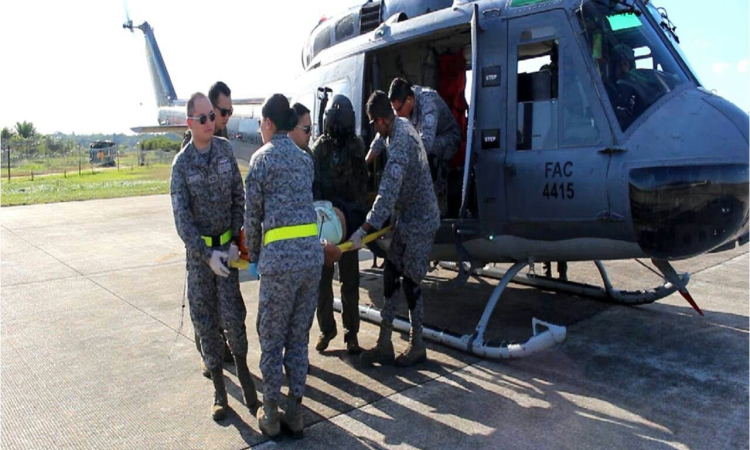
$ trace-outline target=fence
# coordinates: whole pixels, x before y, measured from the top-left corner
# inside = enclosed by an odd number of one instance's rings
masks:
[[[108,170],[131,170],[138,167],[159,164],[171,164],[176,153],[158,150],[142,151],[138,148],[130,148],[118,147],[113,160],[101,162],[96,157],[92,158],[89,148],[78,146],[61,151],[41,153],[20,148],[2,149],[0,169],[0,176],[7,181],[13,178],[32,178],[38,176],[53,174],[59,174],[67,176],[76,175],[83,172],[92,173]]]

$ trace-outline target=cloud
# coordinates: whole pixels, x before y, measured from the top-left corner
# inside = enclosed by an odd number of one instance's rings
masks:
[[[731,64],[727,62],[717,62],[712,65],[712,69],[715,74],[721,75],[728,71],[732,69],[732,64]]]
[[[750,60],[746,59],[743,59],[737,63],[737,71],[740,73],[747,73],[750,69]]]

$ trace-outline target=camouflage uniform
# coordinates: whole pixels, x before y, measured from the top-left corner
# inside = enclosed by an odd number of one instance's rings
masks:
[[[214,248],[207,246],[201,236],[218,236],[230,228],[234,237],[239,237],[244,211],[244,191],[241,176],[230,144],[226,139],[213,137],[207,156],[200,154],[191,141],[177,154],[173,162],[170,189],[173,211],[177,230],[187,249],[188,288],[187,292],[192,321],[201,339],[204,361],[209,370],[220,368],[225,348],[219,330],[225,330],[232,352],[236,355],[246,355],[248,346],[245,325],[246,311],[239,287],[238,271],[231,268],[229,278],[217,277],[208,265],[213,250],[228,251],[231,241]]]
[[[387,146],[387,161],[380,184],[378,195],[367,217],[367,222],[376,228],[382,228],[395,209],[398,217],[386,261],[386,270],[393,270],[396,281],[403,274],[406,289],[407,281],[414,285],[411,292],[406,292],[409,304],[412,329],[422,331],[423,303],[421,293],[418,288],[428,269],[429,256],[435,235],[440,225],[439,211],[434,190],[430,188],[432,184],[426,154],[420,137],[407,119],[395,118],[394,129]],[[397,294],[394,286],[388,286],[389,277],[385,277],[385,302],[381,315],[385,324],[391,325],[395,315]]]
[[[328,135],[322,135],[312,146],[315,163],[314,200],[328,200],[343,212],[346,219],[347,240],[351,234],[361,226],[368,210],[366,201],[368,176],[365,158],[365,145],[360,137],[353,136],[342,146]],[[342,310],[342,321],[346,332],[345,341],[355,338],[359,330],[359,260],[357,251],[351,251],[343,254],[338,264],[341,284]],[[336,334],[336,324],[333,314],[333,267],[323,267],[323,274],[321,279],[317,313],[318,322],[321,332],[326,335]]]
[[[318,288],[323,260],[323,250],[317,237],[289,239],[273,242],[266,246],[262,245],[265,232],[273,229],[316,222],[316,214],[313,206],[312,189],[314,174],[313,161],[310,155],[298,148],[286,134],[276,133],[270,141],[252,155],[246,180],[246,202],[245,235],[251,261],[258,262],[258,270],[261,276],[257,325],[261,349],[260,367],[264,383],[264,401],[278,402],[283,379],[282,362],[288,377],[290,393],[296,397],[303,397],[308,364],[308,350],[309,332],[317,303]]]
[[[459,149],[461,142],[461,130],[447,105],[437,92],[427,87],[412,86],[416,103],[411,115],[410,120],[418,132],[429,160],[435,160],[432,164],[434,189],[437,197],[441,215],[447,211],[447,189],[448,163]],[[384,147],[384,140],[376,135],[379,142],[373,142],[373,148],[378,154]]]
[[[224,360],[227,361],[231,360],[231,356],[228,351],[230,351],[225,333],[223,329],[220,329],[221,338],[224,343]],[[194,338],[197,350],[203,356],[202,344],[199,332],[198,333],[198,328],[194,323]],[[189,129],[185,134],[181,146],[183,148],[189,144],[192,139],[192,134]],[[226,128],[222,131],[216,130],[213,136],[228,138]],[[242,302],[242,308],[245,308],[244,299]],[[204,376],[208,376],[208,374],[204,372]],[[244,320],[243,325],[244,327]]]

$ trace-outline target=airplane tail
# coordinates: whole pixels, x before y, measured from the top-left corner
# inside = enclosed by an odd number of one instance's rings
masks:
[[[143,32],[145,37],[146,51],[149,69],[156,98],[157,107],[173,106],[177,97],[175,90],[154,35],[152,27],[146,22],[138,26],[134,27],[130,19],[122,26],[132,32],[134,28],[138,28]]]

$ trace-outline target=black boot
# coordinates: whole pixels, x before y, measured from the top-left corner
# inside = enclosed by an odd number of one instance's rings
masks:
[[[236,372],[242,389],[246,404],[246,405],[254,415],[258,407],[258,400],[257,393],[254,382],[247,365],[246,355],[234,356]]]

